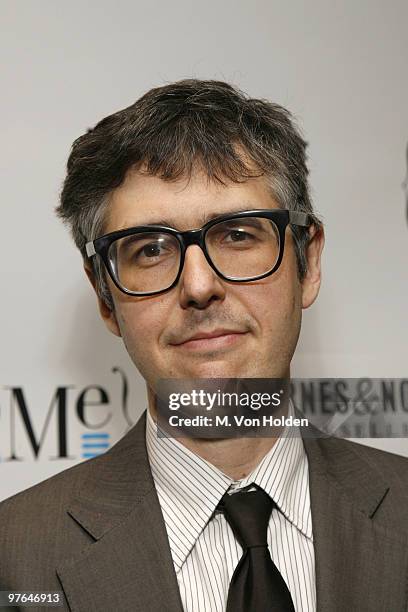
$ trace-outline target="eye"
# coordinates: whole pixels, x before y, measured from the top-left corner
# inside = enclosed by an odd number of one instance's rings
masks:
[[[255,237],[245,230],[241,229],[234,229],[229,231],[228,231],[226,235],[226,239],[230,238],[232,243],[233,242],[241,242],[247,240],[253,239]]]
[[[178,245],[170,238],[164,237],[160,237],[153,241],[146,242],[137,245],[132,254],[132,260],[138,264],[147,263],[159,263],[163,261],[167,261],[168,257],[172,259],[178,255]]]
[[[165,236],[156,237],[156,235],[152,241],[145,238],[134,241],[129,249],[128,258],[132,258],[134,260],[159,258],[173,254],[177,249],[177,245],[174,240]]]
[[[169,235],[167,235],[153,232],[133,235],[118,240],[112,247],[112,257],[119,267],[127,266],[131,267],[138,266],[144,266],[160,264],[174,259],[178,257],[179,247],[176,239]]]
[[[155,257],[159,256],[162,252],[163,248],[163,245],[157,242],[155,243],[150,243],[145,245],[140,249],[137,251],[135,255],[138,256],[142,255],[147,257],[148,258]]]
[[[218,248],[239,246],[246,247],[250,246],[256,243],[259,239],[260,230],[247,223],[246,224],[230,222],[227,224],[223,224],[215,228],[211,234],[210,238],[214,246],[218,245]]]

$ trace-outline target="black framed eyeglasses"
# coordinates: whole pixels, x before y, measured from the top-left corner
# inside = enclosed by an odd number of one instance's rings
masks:
[[[229,282],[255,281],[273,274],[279,267],[283,257],[286,227],[290,224],[307,228],[312,224],[310,216],[306,213],[277,209],[269,210],[252,210],[223,215],[213,219],[200,228],[181,232],[169,227],[158,225],[139,226],[112,232],[87,243],[86,252],[89,258],[99,254],[113,282],[120,290],[129,295],[140,296],[155,295],[169,290],[177,284],[183,269],[186,250],[190,245],[198,245],[202,250],[208,263],[218,276]]]

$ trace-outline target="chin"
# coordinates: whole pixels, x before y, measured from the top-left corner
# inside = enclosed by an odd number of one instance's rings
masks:
[[[195,378],[239,378],[252,377],[255,375],[247,370],[249,369],[242,366],[237,366],[225,361],[208,361],[208,362],[197,364],[190,368],[188,375],[186,372],[186,377]]]

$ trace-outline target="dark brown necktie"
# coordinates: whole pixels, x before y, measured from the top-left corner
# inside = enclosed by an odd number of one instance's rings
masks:
[[[275,504],[268,494],[257,486],[255,491],[244,490],[231,495],[225,494],[220,503],[219,508],[224,514],[243,550],[243,554],[233,574],[229,588],[226,612],[295,612],[293,602],[288,588],[281,574],[272,560],[268,549],[267,538],[267,530],[271,512]]]

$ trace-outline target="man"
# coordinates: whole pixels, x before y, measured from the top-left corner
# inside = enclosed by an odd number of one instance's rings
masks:
[[[146,381],[149,409],[137,424],[109,453],[66,471],[0,504],[0,590],[62,591],[64,608],[74,611],[217,612],[309,611],[330,612],[398,612],[407,609],[408,529],[407,495],[408,473],[407,459],[343,440],[307,437],[163,438],[157,436],[157,390],[160,379],[249,378],[288,378],[301,324],[301,312],[315,301],[320,287],[323,228],[312,208],[307,184],[306,145],[287,110],[269,102],[251,99],[224,82],[186,80],[150,91],[132,106],[106,118],[73,144],[58,214],[70,225],[76,243],[83,256],[85,270],[97,294],[100,313],[110,332],[122,337],[130,357]]]

